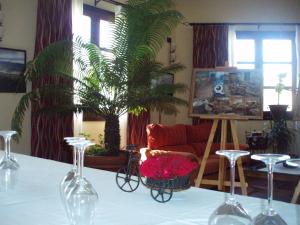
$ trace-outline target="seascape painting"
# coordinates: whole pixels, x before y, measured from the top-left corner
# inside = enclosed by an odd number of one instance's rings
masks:
[[[25,80],[23,74],[25,70],[26,66],[26,51],[22,50],[10,49],[4,48],[0,48],[0,92],[11,93],[22,93],[26,92],[26,85]]]
[[[260,119],[262,118],[263,111],[262,92],[262,74],[256,70],[218,69],[220,70],[206,69],[195,69],[192,78],[192,89],[190,107],[190,116],[199,116],[203,118],[216,118],[221,116]]]

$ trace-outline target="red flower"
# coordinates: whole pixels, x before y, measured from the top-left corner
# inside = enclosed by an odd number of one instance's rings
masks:
[[[140,169],[141,175],[147,177],[158,180],[165,180],[172,179],[176,177],[186,176],[187,175],[193,171],[198,166],[196,162],[193,162],[184,156],[178,155],[160,155],[162,156],[157,156],[151,157],[146,160],[140,165]]]

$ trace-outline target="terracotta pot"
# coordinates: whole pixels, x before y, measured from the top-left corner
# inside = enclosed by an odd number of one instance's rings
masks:
[[[286,118],[286,113],[288,105],[269,105],[270,111],[271,111],[272,119],[275,120],[281,120]]]
[[[101,169],[115,172],[120,168],[127,165],[127,155],[125,151],[120,151],[120,154],[117,156],[97,156],[85,155],[85,158],[84,165],[87,167],[98,169]]]

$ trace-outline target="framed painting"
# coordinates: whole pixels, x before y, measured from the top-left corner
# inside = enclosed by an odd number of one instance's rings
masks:
[[[26,66],[26,52],[25,50],[21,50],[5,48],[0,48],[0,92],[11,93],[25,93],[26,91],[26,86],[25,79],[24,74],[23,76]]]
[[[190,116],[210,119],[217,118],[240,119],[262,119],[263,115],[263,87],[262,72],[255,70],[238,70],[235,68],[219,68],[215,69],[194,69],[192,77],[191,87],[190,110]]]

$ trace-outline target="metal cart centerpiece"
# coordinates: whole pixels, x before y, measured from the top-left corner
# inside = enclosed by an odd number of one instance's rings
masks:
[[[140,164],[140,155],[136,151],[136,146],[134,145],[127,146],[128,160],[127,166],[120,168],[116,175],[116,181],[119,188],[126,192],[134,192],[138,187],[140,183],[150,189],[150,193],[153,199],[158,202],[163,203],[170,201],[173,195],[173,192],[182,191],[190,188],[190,177],[194,169],[198,167],[196,163],[191,161],[185,157],[180,155],[167,156],[165,155],[151,157]]]

